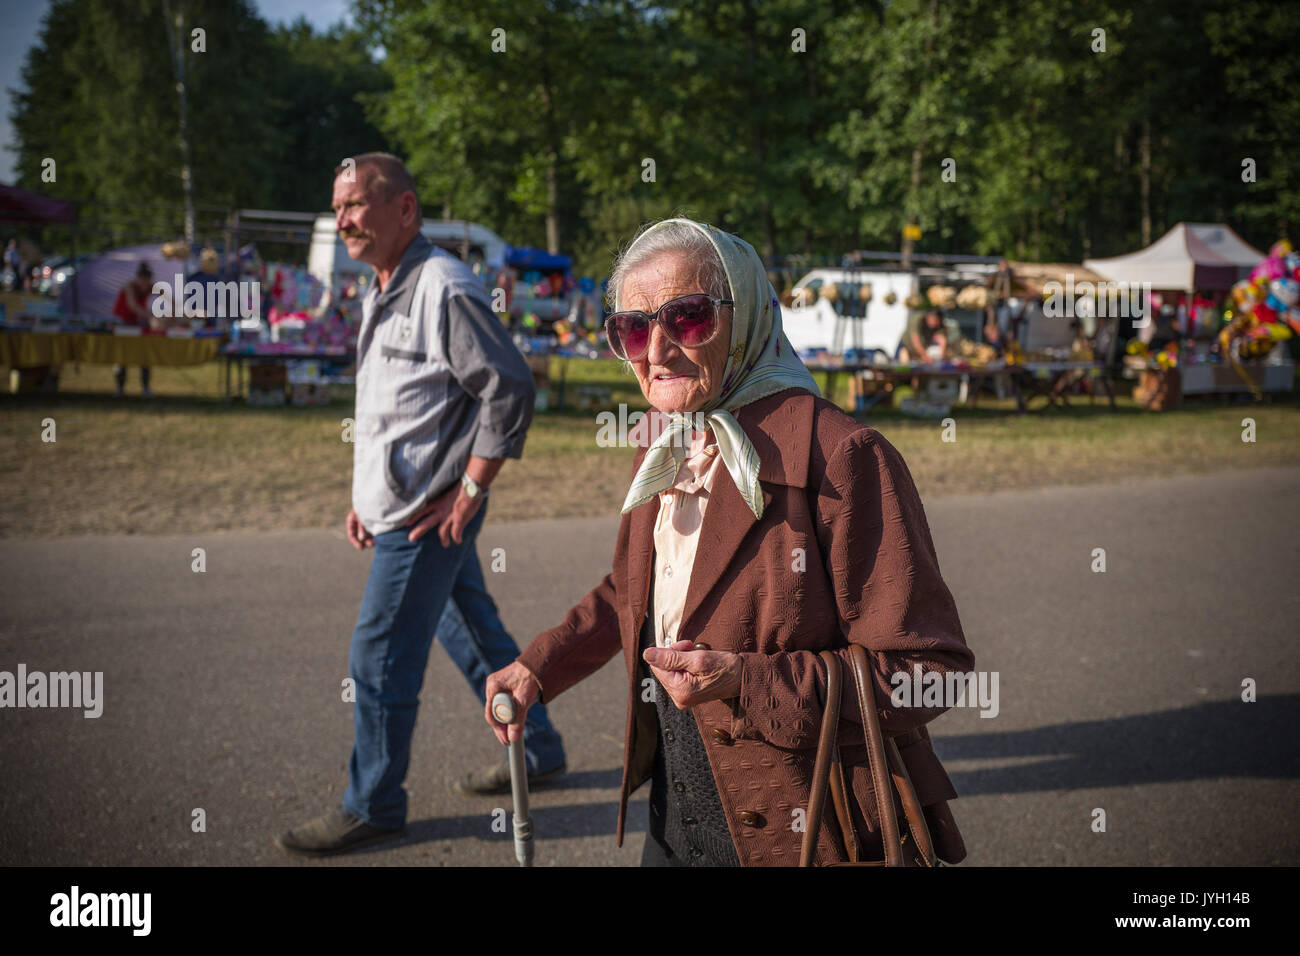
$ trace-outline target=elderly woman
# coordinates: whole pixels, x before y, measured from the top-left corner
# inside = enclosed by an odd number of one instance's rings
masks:
[[[507,690],[517,703],[517,724],[501,725],[486,708],[486,718],[503,744],[518,737],[527,705],[552,699],[624,651],[629,692],[617,841],[622,844],[629,795],[647,779],[652,781],[644,865],[796,865],[825,695],[825,669],[817,654],[828,648],[847,661],[849,644],[863,645],[874,664],[875,699],[882,732],[895,738],[926,816],[938,858],[956,863],[966,852],[945,801],[956,796],[923,727],[944,707],[893,706],[890,675],[970,670],[972,663],[951,594],[942,580],[921,501],[902,457],[878,434],[824,400],[782,331],[779,304],[755,249],[739,238],[691,220],[671,219],[645,229],[625,252],[610,276],[616,311],[606,322],[612,349],[630,364],[650,405],[616,542],[612,571],[555,627],[537,636],[515,662],[487,679],[487,700]],[[839,733],[852,817],[867,860],[883,856],[857,695],[845,693]],[[837,822],[822,819],[814,863],[849,859]]]

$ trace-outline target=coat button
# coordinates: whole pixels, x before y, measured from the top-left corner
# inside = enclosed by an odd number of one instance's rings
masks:
[[[709,644],[702,642],[694,642],[693,650],[709,651],[711,648]]]
[[[685,784],[680,781],[678,781],[673,784],[674,790],[678,793],[683,793],[687,790]]]
[[[669,743],[675,742],[675,733],[671,730],[667,730],[665,733],[665,738]]]
[[[683,819],[683,823],[688,826],[695,825],[698,823],[697,819],[691,816],[688,816]]]
[[[730,734],[721,728],[714,728],[711,733],[713,740],[722,745],[729,745],[732,741]]]
[[[739,812],[738,818],[743,825],[754,827],[760,826],[760,819],[758,814],[752,811],[744,810]]]
[[[703,852],[700,848],[696,847],[691,847],[690,852],[692,857],[697,858],[697,859],[703,857]]]

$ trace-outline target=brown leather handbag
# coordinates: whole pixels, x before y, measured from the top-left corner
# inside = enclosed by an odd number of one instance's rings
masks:
[[[814,767],[810,800],[801,850],[800,866],[811,866],[828,788],[849,858],[847,865],[884,866],[938,866],[931,835],[910,777],[894,739],[882,735],[872,693],[871,666],[864,647],[849,645],[849,666],[859,701],[885,855],[884,860],[863,860],[849,810],[848,795],[837,737],[841,711],[843,681],[840,657],[828,650],[821,653],[827,672],[827,699]],[[900,833],[894,802],[895,788],[905,811],[907,831]]]

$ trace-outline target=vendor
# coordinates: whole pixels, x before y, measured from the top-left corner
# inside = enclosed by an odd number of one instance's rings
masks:
[[[1180,334],[1176,324],[1177,310],[1173,304],[1165,303],[1160,308],[1148,345],[1151,352],[1158,352],[1168,344],[1180,340]]]
[[[223,285],[220,269],[220,256],[214,248],[206,247],[200,253],[198,270],[186,277],[185,283],[187,290],[195,284],[203,288],[203,300],[202,315],[189,315],[179,302],[173,306],[173,317],[186,326],[191,318],[203,318],[205,327],[212,328],[238,319],[238,315],[226,316],[218,314],[228,305],[219,288],[210,294],[210,287]],[[217,315],[206,314],[207,303],[213,303],[216,307]],[[243,303],[237,302],[236,308]]]
[[[147,303],[152,291],[153,272],[147,262],[141,262],[134,277],[120,289],[112,309],[113,313],[124,324],[148,328],[152,318]],[[126,369],[124,365],[114,365],[117,397],[125,395]],[[151,398],[150,381],[150,367],[141,366],[142,396]]]
[[[4,252],[4,265],[13,272],[14,291],[22,291],[23,281],[22,256],[16,238],[10,238]]]
[[[1007,345],[1003,332],[995,316],[984,326],[984,343],[993,349],[995,359],[1005,357]]]
[[[997,325],[1003,335],[1010,331],[1011,315],[1010,299],[1017,279],[1007,260],[1004,258],[999,260],[997,271],[991,275],[985,285],[990,291],[986,308],[987,323]]]
[[[944,328],[942,314],[938,308],[932,308],[925,313],[923,319],[911,334],[911,345],[918,360],[936,363],[948,359],[948,338]]]

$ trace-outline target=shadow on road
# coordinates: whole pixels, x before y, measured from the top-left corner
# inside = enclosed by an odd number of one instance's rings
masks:
[[[1240,777],[1284,779],[1300,777],[1300,695],[1291,694],[1246,703],[1237,701],[1211,702],[1190,707],[1113,719],[1065,723],[1017,731],[934,738],[935,750],[943,761],[1032,758],[1024,764],[949,772],[954,785],[961,796],[1115,786]]]
[[[485,800],[484,810],[478,814],[430,818],[409,822],[404,838],[393,846],[472,838],[487,843],[498,842],[505,846],[513,846],[510,797],[506,795],[495,808]],[[606,835],[613,836],[616,831],[618,802],[612,801],[603,803],[573,804],[555,807],[535,807],[530,809],[536,840],[545,840]],[[625,829],[627,833],[641,832],[646,829],[645,810],[634,802],[629,808]],[[504,816],[493,812],[498,808],[505,811]],[[498,828],[493,830],[494,819]]]
[[[949,771],[959,796],[1110,787],[1229,778],[1300,778],[1300,694],[1261,698],[1255,703],[1224,701],[1128,717],[1056,724],[1032,729],[934,738],[936,752],[944,762],[1015,760],[1015,765]],[[483,800],[481,813],[427,819],[410,823],[405,844],[475,837],[484,842],[511,841],[509,794]],[[532,808],[536,834],[547,839],[612,834],[616,827],[617,801],[613,802]],[[619,785],[619,769],[574,772],[565,776],[546,790],[608,789]],[[627,823],[629,833],[645,830],[644,814],[631,807]],[[504,808],[506,832],[492,832],[493,809]]]
[[[597,770],[569,772],[558,778],[554,782],[546,784],[545,791],[560,790],[615,789],[621,786],[622,778],[622,769],[617,767],[606,770]]]

